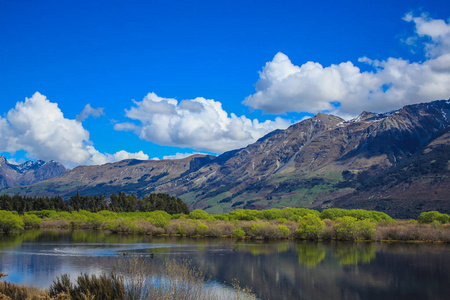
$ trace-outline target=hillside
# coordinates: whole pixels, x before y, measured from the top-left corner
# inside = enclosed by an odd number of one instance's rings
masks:
[[[355,119],[347,121],[332,115],[320,114],[295,124],[284,130],[276,130],[247,147],[227,152],[217,157],[198,155],[179,160],[145,161],[128,160],[112,164],[78,167],[59,177],[28,186],[9,189],[4,192],[32,195],[43,194],[69,196],[78,190],[82,194],[108,194],[123,191],[141,196],[154,191],[160,191],[179,196],[193,208],[205,209],[210,212],[221,212],[239,208],[261,208],[293,206],[321,208],[328,207],[370,208],[389,212],[393,216],[403,217],[416,216],[421,210],[438,209],[447,213],[450,209],[449,166],[450,141],[449,132],[450,101],[441,100],[427,103],[406,106],[399,110],[383,114],[364,112]]]

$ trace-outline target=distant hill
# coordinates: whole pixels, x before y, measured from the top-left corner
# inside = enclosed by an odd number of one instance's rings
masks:
[[[320,114],[295,124],[286,129],[272,132],[247,147],[227,152],[217,157],[198,155],[179,160],[145,161],[130,160],[99,166],[84,166],[76,168],[59,177],[28,186],[8,189],[3,192],[33,195],[41,194],[70,196],[78,190],[82,194],[94,194],[124,191],[142,196],[154,191],[166,192],[180,197],[193,208],[204,209],[212,213],[228,211],[238,208],[258,209],[287,206],[321,208],[333,207],[368,208],[384,211],[396,217],[415,217],[423,210],[437,209],[446,213],[450,212],[450,132],[450,99],[406,106],[396,111],[380,114],[365,112],[353,120],[347,121],[332,115]]]
[[[21,185],[27,185],[36,183],[48,179],[60,176],[64,174],[69,170],[60,163],[53,161],[45,162],[41,160],[35,161],[30,161],[20,164],[12,164],[7,161],[4,156],[0,156],[0,189],[13,187]]]

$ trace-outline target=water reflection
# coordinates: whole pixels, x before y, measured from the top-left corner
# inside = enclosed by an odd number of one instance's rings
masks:
[[[338,261],[342,265],[354,265],[359,263],[363,263],[365,264],[370,263],[374,258],[375,260],[376,253],[374,245],[370,243],[341,243],[337,246],[333,247],[333,252]]]
[[[325,259],[326,255],[326,252],[324,248],[324,245],[317,242],[304,242],[296,245],[296,250],[298,254],[298,260],[299,264],[305,265],[308,267],[313,267]]]
[[[0,271],[10,274],[5,280],[21,283],[47,287],[56,276],[67,272],[74,277],[83,272],[95,274],[108,270],[119,263],[125,253],[129,255],[154,255],[153,263],[160,264],[167,258],[183,259],[187,258],[219,282],[230,282],[236,277],[242,285],[251,287],[261,299],[447,299],[447,285],[450,280],[450,245],[421,244],[339,243],[298,242],[288,241],[268,242],[238,241],[231,239],[185,239],[165,237],[155,238],[143,236],[112,235],[105,232],[85,231],[61,231],[27,231],[20,235],[8,236],[0,236]]]

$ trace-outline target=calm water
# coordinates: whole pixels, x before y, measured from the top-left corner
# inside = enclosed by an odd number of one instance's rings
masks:
[[[74,277],[83,272],[97,274],[108,270],[122,259],[124,251],[128,255],[149,255],[154,252],[154,263],[161,263],[166,258],[182,259],[187,258],[218,282],[231,282],[233,278],[237,278],[243,286],[250,286],[260,299],[450,299],[449,287],[450,281],[450,245],[379,243],[318,243],[281,241],[268,243],[247,241],[241,242],[225,239],[186,239],[112,235],[103,232],[83,231],[28,231],[23,234],[14,236],[0,236],[0,271],[9,274],[7,281],[47,288],[55,277],[63,273],[69,273]]]

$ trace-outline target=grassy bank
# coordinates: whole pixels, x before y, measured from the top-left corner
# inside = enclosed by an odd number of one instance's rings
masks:
[[[74,281],[66,273],[55,278],[48,290],[41,289],[5,282],[0,282],[0,299],[29,300],[67,300],[82,300],[105,299],[127,300],[146,299],[200,300],[231,299],[256,299],[249,289],[240,287],[238,281],[233,282],[228,288],[218,288],[210,285],[209,278],[205,273],[191,266],[188,261],[178,262],[171,260],[166,260],[162,267],[155,267],[147,257],[130,257],[122,259],[118,265],[110,272],[97,275],[80,274]],[[0,278],[8,275],[0,273]]]
[[[435,212],[426,212],[421,214],[417,220],[395,220],[383,213],[375,211],[334,209],[329,209],[319,212],[314,210],[299,208],[286,208],[256,211],[239,209],[229,213],[217,215],[212,215],[200,210],[193,211],[189,215],[181,214],[169,214],[163,211],[118,213],[109,211],[102,211],[95,213],[82,210],[70,212],[60,212],[49,210],[27,212],[23,216],[15,212],[0,211],[0,229],[6,233],[27,228],[73,228],[109,230],[115,233],[136,234],[143,234],[156,236],[167,235],[192,237],[196,236],[262,239],[268,240],[281,239],[336,240],[415,241],[450,242],[450,219],[448,215]]]

